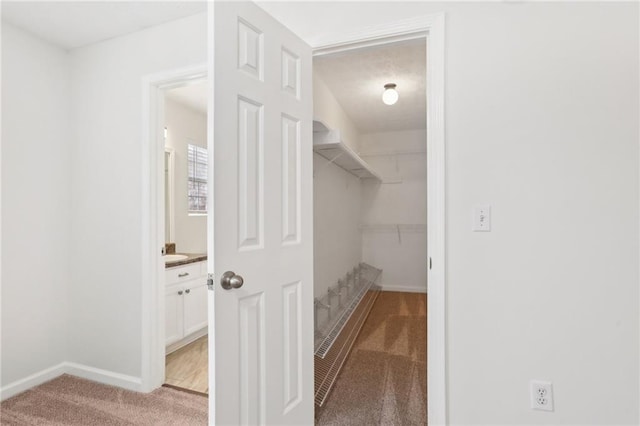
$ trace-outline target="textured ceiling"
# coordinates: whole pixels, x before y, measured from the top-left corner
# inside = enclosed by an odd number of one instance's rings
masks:
[[[355,50],[332,55],[314,57],[314,72],[324,81],[347,114],[362,134],[366,133],[426,128],[426,47],[424,39]],[[381,97],[385,83],[396,83],[399,99],[395,105],[389,106],[382,102]]]
[[[27,1],[2,1],[2,20],[21,28],[67,50],[88,45],[181,18],[206,11],[206,1],[41,1],[37,2]]]
[[[176,102],[186,106],[199,112],[205,114],[207,113],[207,81],[172,89],[166,92],[166,97]]]

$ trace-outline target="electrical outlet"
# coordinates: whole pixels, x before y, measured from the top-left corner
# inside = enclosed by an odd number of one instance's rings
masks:
[[[536,380],[532,380],[530,383],[531,408],[536,410],[549,411],[553,411],[553,390],[552,383],[550,382]]]

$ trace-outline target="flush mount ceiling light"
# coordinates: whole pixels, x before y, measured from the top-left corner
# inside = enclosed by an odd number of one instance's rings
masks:
[[[396,103],[398,101],[399,95],[395,88],[396,88],[396,84],[392,83],[389,83],[384,85],[384,89],[385,89],[382,95],[382,99],[385,104],[388,105],[392,105]]]

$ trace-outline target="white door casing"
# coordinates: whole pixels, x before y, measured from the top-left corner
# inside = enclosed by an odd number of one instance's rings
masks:
[[[164,234],[165,209],[164,190],[164,94],[166,90],[207,79],[207,64],[202,64],[183,68],[164,71],[146,76],[142,79],[142,142],[143,160],[141,168],[142,182],[141,194],[142,216],[141,282],[142,300],[141,308],[142,324],[141,348],[142,352],[142,373],[140,391],[149,392],[161,386],[164,382],[165,363],[166,333],[171,337],[174,331],[165,330],[166,324],[165,310],[166,294],[165,279],[166,271],[161,250],[165,243]]]
[[[216,2],[210,12],[214,25],[211,34],[214,56],[209,66],[214,76],[213,133],[210,149],[213,154],[213,202],[209,203],[213,226],[214,243],[210,250],[215,268],[214,291],[210,291],[210,304],[214,307],[210,343],[210,423],[221,425],[265,424],[302,425],[313,423],[313,311],[303,307],[311,307],[313,295],[312,186],[312,98],[311,48],[254,4],[246,2]],[[220,284],[220,276],[226,271],[232,271],[244,278],[244,284],[238,289],[224,290]]]

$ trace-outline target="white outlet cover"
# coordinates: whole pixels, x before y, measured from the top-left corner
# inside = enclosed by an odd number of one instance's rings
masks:
[[[531,408],[535,410],[550,411],[554,411],[553,388],[552,383],[547,381],[533,380],[530,383],[530,398]]]

